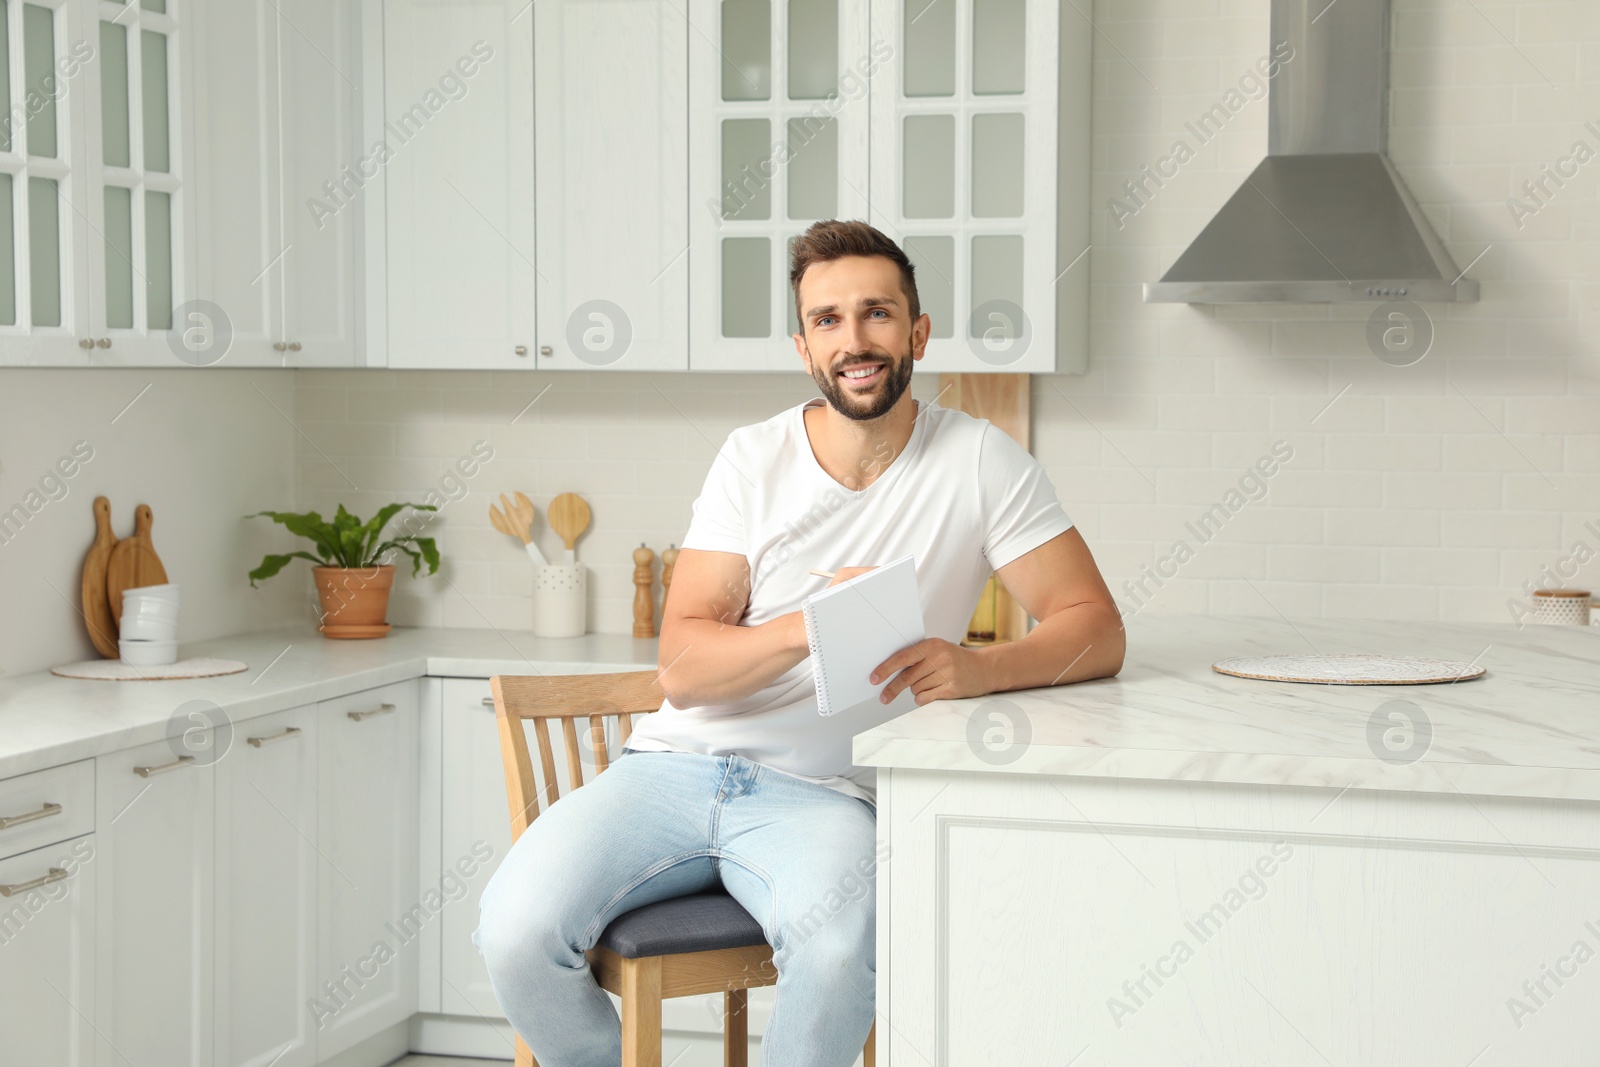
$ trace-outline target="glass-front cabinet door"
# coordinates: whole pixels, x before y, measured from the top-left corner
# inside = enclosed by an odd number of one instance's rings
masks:
[[[76,12],[62,0],[0,0],[0,365],[87,365],[90,361],[88,303],[85,297],[85,268],[80,249],[88,226],[72,207],[84,201],[80,119],[68,107],[67,81],[82,79],[85,56],[69,51],[78,31]]]
[[[0,363],[60,365],[165,365],[173,362],[167,336],[184,290],[184,142],[179,89],[177,0],[0,0]]]
[[[798,330],[788,275],[789,243],[815,220],[868,218],[869,176],[869,81],[890,56],[890,45],[869,35],[868,4],[842,0],[690,0],[690,154],[690,225],[692,237],[690,366],[696,370],[797,370],[801,366],[790,336]]]
[[[92,231],[87,246],[93,364],[102,365],[181,365],[168,343],[176,309],[184,300],[186,127],[181,114],[178,0],[86,0],[94,17],[92,42],[99,55],[87,72],[91,81],[85,131],[90,167],[85,215]]]
[[[1045,372],[1056,370],[1058,51],[1059,9],[1055,0],[872,0],[873,30],[894,42],[893,65],[874,77],[872,97],[872,222],[901,243],[916,266],[921,304],[933,323],[923,370],[975,373],[1010,371]]]

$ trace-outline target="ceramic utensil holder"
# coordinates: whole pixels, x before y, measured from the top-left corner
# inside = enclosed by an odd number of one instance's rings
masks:
[[[584,635],[586,629],[586,596],[587,590],[586,567],[576,563],[557,563],[535,568],[533,588],[534,633],[541,637],[571,637]]]
[[[1538,590],[1533,593],[1534,621],[1545,624],[1586,626],[1590,625],[1591,597],[1588,590]]]

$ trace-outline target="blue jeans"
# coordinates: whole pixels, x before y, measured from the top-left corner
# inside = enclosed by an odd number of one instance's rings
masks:
[[[743,759],[676,752],[625,751],[611,767],[540,814],[512,848],[481,896],[479,926],[472,938],[484,957],[501,1009],[544,1067],[616,1067],[621,1057],[620,1022],[608,996],[595,983],[584,955],[614,918],[644,904],[722,886],[763,926],[778,973],[775,1005],[761,1045],[764,1067],[849,1067],[857,1058],[873,1023],[875,996],[875,812],[866,802]]]

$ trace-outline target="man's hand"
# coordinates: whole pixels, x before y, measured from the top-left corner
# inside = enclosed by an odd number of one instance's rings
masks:
[[[907,688],[911,688],[919,705],[935,700],[979,696],[995,691],[995,687],[988,675],[984,658],[980,653],[939,638],[930,638],[899,651],[874,669],[870,677],[873,685],[894,675],[880,696],[880,702],[888,704]]]
[[[828,588],[835,586],[876,569],[876,566],[853,566],[838,569],[829,583]]]

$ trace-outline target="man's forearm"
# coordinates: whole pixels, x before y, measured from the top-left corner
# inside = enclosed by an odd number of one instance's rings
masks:
[[[1039,622],[1023,639],[980,650],[985,659],[992,691],[1034,688],[1115,675],[1122,667],[1125,649],[1125,632],[1116,610],[1097,603],[1084,603],[1064,609]]]
[[[733,702],[748,697],[801,662],[809,653],[802,614],[794,611],[757,626],[733,625],[710,619],[678,618],[663,628],[659,652],[660,686],[673,707],[692,707]]]

